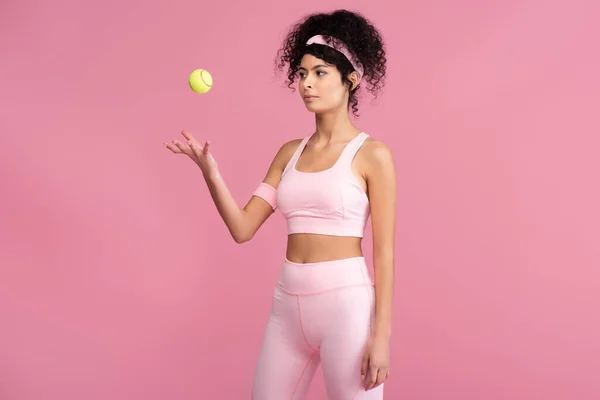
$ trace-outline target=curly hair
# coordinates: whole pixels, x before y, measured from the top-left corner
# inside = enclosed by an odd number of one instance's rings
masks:
[[[308,15],[292,26],[285,39],[283,45],[277,52],[276,69],[281,71],[288,65],[286,84],[292,90],[302,58],[305,54],[310,54],[330,64],[335,65],[342,75],[342,81],[351,87],[352,83],[347,77],[354,69],[349,61],[343,54],[328,46],[317,44],[306,46],[306,42],[314,35],[321,35],[334,37],[342,41],[361,63],[364,70],[364,81],[368,84],[366,88],[376,99],[379,92],[384,87],[386,72],[386,58],[385,47],[380,32],[362,14],[345,10],[337,10],[330,13],[317,13]],[[360,84],[350,91],[348,105],[353,111],[354,116],[358,116],[358,105],[357,92],[360,88]]]

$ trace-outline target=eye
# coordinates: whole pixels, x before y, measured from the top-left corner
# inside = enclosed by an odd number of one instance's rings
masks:
[[[299,78],[304,78],[305,75],[304,72],[298,72],[298,74],[297,74]]]
[[[326,72],[322,71],[317,71],[317,74],[323,74],[318,76],[326,75]]]

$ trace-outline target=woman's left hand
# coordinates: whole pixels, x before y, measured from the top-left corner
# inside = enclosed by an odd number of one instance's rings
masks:
[[[367,391],[377,387],[383,383],[389,376],[390,352],[390,338],[374,336],[371,336],[363,353],[361,371],[361,375]]]

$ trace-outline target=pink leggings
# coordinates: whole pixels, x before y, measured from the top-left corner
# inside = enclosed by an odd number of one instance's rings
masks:
[[[317,367],[321,364],[329,400],[383,400],[383,384],[369,391],[365,391],[360,369],[363,350],[372,328],[374,313],[374,288],[363,257],[355,257],[340,260],[301,264],[285,260],[273,295],[271,311],[262,343],[254,379],[252,394],[252,400],[304,400]]]

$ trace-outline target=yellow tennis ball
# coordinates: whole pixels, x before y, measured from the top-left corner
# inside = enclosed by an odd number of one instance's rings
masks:
[[[203,69],[196,69],[190,74],[189,79],[189,84],[192,90],[198,93],[203,94],[207,92],[211,89],[213,83],[213,79],[211,74],[207,71]]]

